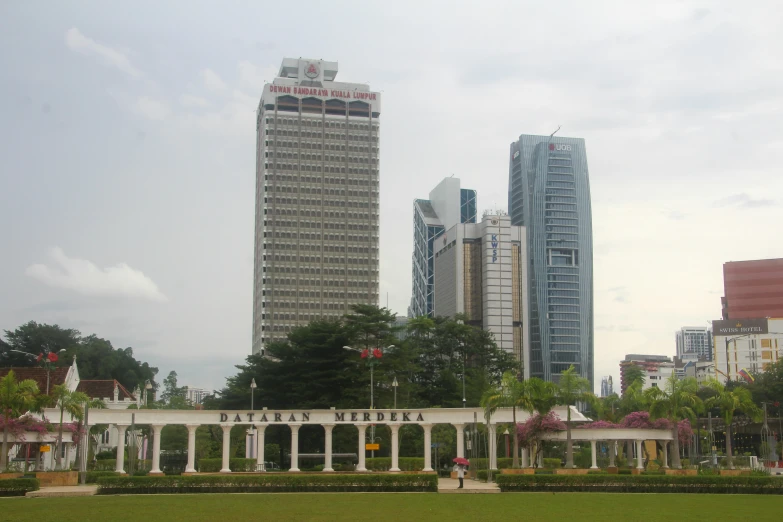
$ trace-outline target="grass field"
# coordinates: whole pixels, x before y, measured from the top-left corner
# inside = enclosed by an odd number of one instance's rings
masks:
[[[778,496],[722,495],[561,493],[453,494],[376,494],[330,493],[326,494],[235,494],[157,495],[54,498],[29,499],[23,498],[0,498],[0,520],[17,521],[83,521],[87,520],[186,521],[236,522],[240,520],[319,520],[362,520],[402,522],[420,520],[479,521],[517,519],[526,520],[560,520],[578,522],[599,521],[700,521],[778,521],[782,519],[783,499]]]

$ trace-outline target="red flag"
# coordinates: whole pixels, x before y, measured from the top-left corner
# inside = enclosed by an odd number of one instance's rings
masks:
[[[361,352],[361,358],[367,358],[369,353],[369,350],[366,349]]]
[[[376,348],[374,349],[373,350],[373,356],[376,358],[381,358],[382,356],[383,355],[381,350],[377,348]]]
[[[40,362],[42,360],[43,356],[42,352],[41,354],[40,352],[36,360],[38,361],[36,362]]]
[[[47,356],[48,360],[53,363],[57,361],[58,359],[58,355],[52,352],[49,352]]]

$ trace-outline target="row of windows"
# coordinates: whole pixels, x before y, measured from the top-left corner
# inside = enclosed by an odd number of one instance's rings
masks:
[[[547,218],[569,218],[576,219],[577,215],[575,211],[570,212],[558,211],[549,211],[545,214]]]
[[[321,172],[323,165],[319,164],[309,165],[311,164],[297,164],[278,162],[271,167],[276,171],[293,171],[316,172]],[[347,156],[334,163],[339,164],[347,163],[360,164],[367,164],[378,165],[378,158]],[[271,165],[268,163],[264,163],[264,169],[269,170]]]
[[[276,278],[271,277],[267,278],[262,278],[262,284],[264,285],[271,284],[283,286],[305,286],[305,281],[299,281],[298,279],[280,278]],[[306,285],[316,287],[320,286],[320,280],[317,282],[312,282],[312,284]],[[377,285],[377,280],[368,281],[374,285]]]
[[[266,173],[263,179],[268,180],[281,182],[302,183],[345,185],[355,185],[368,186],[373,185],[378,186],[379,182],[377,178],[373,180],[365,177],[350,178],[342,177],[329,177],[302,175],[290,175],[279,173]]]
[[[548,174],[572,174],[572,169],[570,166],[566,167],[558,166],[549,166],[548,169]]]
[[[326,222],[323,227],[324,229],[333,230],[366,231],[364,232],[376,231],[377,233],[379,227],[377,225],[373,226],[364,224],[357,224],[341,222],[337,223]],[[288,221],[268,220],[271,222],[267,225],[267,221],[264,222],[264,226],[272,226],[276,228],[297,228],[299,221]],[[297,232],[286,232],[286,238],[292,237],[297,238]],[[311,212],[315,213],[317,211],[302,211],[302,213],[307,215]]]
[[[368,151],[367,147],[363,147],[350,145],[315,142],[306,141],[296,142],[279,139],[270,139],[264,141],[265,147],[288,148],[297,150],[306,149],[321,151],[322,150],[332,151],[366,152]],[[377,142],[373,147],[377,155]]]
[[[547,180],[546,189],[555,188],[564,188],[566,189],[575,187],[573,182],[557,181]]]
[[[345,261],[338,258],[334,258],[317,256],[299,256],[276,254],[271,254],[263,257],[269,257],[269,261],[279,262],[300,263],[321,263],[322,259],[326,262],[329,262],[343,264]],[[355,254],[378,254],[378,249],[376,248],[362,247],[347,247],[348,253]],[[326,261],[332,259],[339,259],[336,261]],[[271,267],[269,271],[273,271]]]
[[[366,288],[368,287],[375,288],[377,284],[377,280],[373,279],[366,279],[355,281],[350,281],[340,280],[335,284],[326,285],[322,283],[321,279],[302,279],[300,278],[296,280],[297,284],[280,283],[275,285],[275,290],[265,288],[261,291],[263,296],[278,296],[296,297],[299,290],[301,296],[303,291],[305,295],[309,292],[311,297],[321,297],[320,288],[327,286],[339,288],[353,287]],[[278,280],[270,278],[270,282]],[[286,285],[291,289],[285,289]]]
[[[577,234],[576,224],[570,227],[562,226],[547,226],[546,229],[547,232],[557,232],[568,233],[573,235]],[[558,234],[548,234],[547,237],[553,237]]]
[[[363,201],[357,201],[331,200],[325,199],[317,203],[326,207],[337,207],[360,208],[367,208],[369,206],[377,208],[377,200]],[[295,215],[295,210],[289,209],[283,209],[279,208],[275,209],[270,209],[264,208],[264,215],[276,215],[280,216],[285,215]]]
[[[306,127],[347,128],[350,130],[361,130],[370,131],[370,124],[359,123],[331,120],[324,121],[319,118],[310,118],[304,117],[300,119],[296,118],[273,117],[269,117],[265,119],[265,124],[272,124],[296,126],[302,125]],[[377,132],[379,128],[379,124],[373,124],[372,128]]]
[[[546,219],[545,221],[546,225],[564,225],[577,226],[577,219]]]
[[[341,154],[342,155],[315,153],[302,153],[282,151],[265,152],[265,157],[270,158],[274,163],[274,160],[289,160],[307,162],[307,161],[319,163],[325,162],[338,163],[346,162],[348,156]],[[373,151],[372,149],[359,148],[359,150],[351,152],[358,153],[364,152],[369,153]],[[373,149],[377,153],[378,149]]]
[[[554,305],[550,303],[549,310],[550,313],[566,313],[570,312],[575,313],[581,312],[578,306]]]
[[[379,137],[366,134],[359,134],[347,133],[343,134],[325,133],[321,133],[308,131],[288,130],[284,129],[266,128],[265,135],[272,136],[280,136],[298,138],[304,138],[317,139],[321,138],[336,141],[361,141],[377,143]]]
[[[273,200],[277,206],[275,214],[271,212],[268,214],[274,214],[278,216],[301,216],[329,218],[342,220],[349,219],[365,220],[367,219],[378,220],[378,214],[377,212],[378,204],[377,200],[371,200],[364,203],[358,208],[362,210],[316,210],[322,205],[325,200],[320,199],[294,198],[276,198],[265,198],[265,208],[266,206],[266,200]],[[276,217],[269,217],[269,221],[280,222]],[[307,210],[301,207],[308,207],[313,210]],[[292,208],[284,208],[289,204]]]

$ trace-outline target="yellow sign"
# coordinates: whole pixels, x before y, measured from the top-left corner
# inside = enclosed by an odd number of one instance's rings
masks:
[[[365,445],[365,449],[368,451],[374,450],[376,451],[380,449],[379,447],[380,445],[376,443],[377,444],[367,444]]]
[[[42,445],[40,448],[40,452],[50,452],[50,446],[48,445]]]

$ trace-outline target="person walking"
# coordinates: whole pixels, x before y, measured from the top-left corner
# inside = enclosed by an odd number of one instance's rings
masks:
[[[458,464],[457,467],[457,475],[459,482],[459,484],[458,489],[462,489],[464,484],[464,471],[465,469],[463,464]]]

